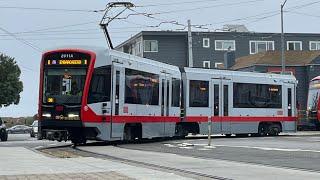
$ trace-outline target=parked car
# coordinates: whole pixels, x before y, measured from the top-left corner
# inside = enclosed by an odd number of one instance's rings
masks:
[[[32,123],[31,128],[32,128],[30,132],[30,136],[33,137],[35,137],[38,133],[38,120],[36,120]]]
[[[8,132],[7,134],[6,128],[5,121],[3,121],[0,117],[0,140],[3,141],[7,141],[8,137]]]
[[[30,132],[32,128],[28,126],[24,125],[16,125],[12,127],[7,129],[7,133],[12,134],[17,134],[26,133],[30,133]]]

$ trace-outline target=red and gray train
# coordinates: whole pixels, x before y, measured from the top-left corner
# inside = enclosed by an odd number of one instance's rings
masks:
[[[70,140],[74,143],[84,143],[88,140],[112,141],[162,137],[184,136],[189,133],[198,134],[208,134],[208,123],[212,123],[212,133],[229,135],[277,135],[281,132],[295,132],[297,115],[296,108],[296,91],[297,81],[293,75],[285,75],[198,68],[182,68],[148,59],[108,49],[93,47],[69,47],[51,50],[44,53],[42,57],[40,76],[39,105],[39,139],[61,140]]]

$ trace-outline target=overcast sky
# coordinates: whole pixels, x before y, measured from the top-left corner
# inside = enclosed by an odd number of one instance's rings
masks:
[[[96,0],[92,1],[84,0],[56,0],[52,1],[44,0],[0,0],[0,52],[15,58],[19,65],[22,71],[21,79],[24,85],[24,89],[21,95],[21,100],[19,105],[13,105],[9,107],[0,109],[0,116],[31,116],[37,113],[39,77],[39,67],[41,56],[41,52],[52,47],[71,45],[85,45],[106,46],[106,42],[103,34],[98,25],[103,13],[93,11],[104,9],[108,1]],[[175,30],[183,28],[172,24],[160,23],[167,21],[176,21],[182,24],[186,24],[187,20],[191,19],[192,24],[201,25],[210,24],[205,27],[211,30],[220,29],[225,24],[245,24],[250,31],[263,32],[280,32],[280,3],[283,1],[275,0],[174,0],[169,1],[153,0],[130,1],[137,6],[134,10],[138,12],[152,13],[155,19],[147,18],[140,15],[132,15],[123,20],[114,20],[109,27],[111,36],[114,44],[117,45],[142,30]],[[285,32],[310,33],[318,33],[320,28],[320,14],[319,16],[320,1],[312,0],[288,0],[285,9]],[[120,17],[124,17],[135,12],[128,10]],[[4,30],[13,33],[9,35]],[[153,27],[161,24],[159,27]]]

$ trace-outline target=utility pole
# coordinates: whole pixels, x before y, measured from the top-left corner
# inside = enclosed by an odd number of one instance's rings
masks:
[[[193,67],[193,59],[192,44],[192,37],[191,26],[191,22],[192,21],[188,20],[188,56],[189,54],[188,63],[188,67]]]
[[[283,9],[287,1],[288,0],[285,0],[283,4],[281,4],[281,60],[282,70],[282,74],[286,73],[285,72],[285,52],[284,54],[285,48],[284,37],[283,18]]]
[[[120,15],[126,10],[134,6],[135,5],[130,2],[111,2],[109,3],[108,3],[105,9],[105,13],[101,21],[100,20],[100,25],[103,30],[108,44],[111,49],[113,49],[113,46],[110,35],[107,29],[107,27],[111,21],[115,19]],[[114,16],[112,17],[108,17],[108,12],[115,7],[125,7],[125,9],[124,9]]]

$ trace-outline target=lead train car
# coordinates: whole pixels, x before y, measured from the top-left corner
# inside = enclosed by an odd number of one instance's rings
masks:
[[[175,135],[175,124],[180,121],[180,86],[181,74],[178,67],[139,57],[111,50],[89,47],[73,47],[54,49],[43,54],[40,77],[39,116],[39,139],[43,138],[58,141],[70,139],[75,143],[83,143],[88,139],[93,139],[106,141],[119,140],[131,140],[137,138],[170,137]]]
[[[208,124],[211,119],[212,123],[212,132],[216,134],[225,134],[229,137],[231,134],[244,135],[250,134],[255,135],[277,135],[281,132],[296,132],[296,89],[297,81],[293,75],[286,75],[246,72],[222,70],[203,69],[190,68],[186,68],[182,76],[184,87],[184,104],[185,108],[184,119],[180,125],[179,129],[184,129],[185,134],[189,132],[193,133],[208,134]]]

